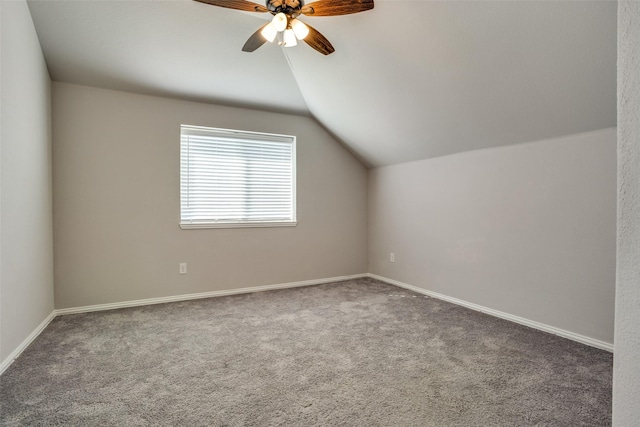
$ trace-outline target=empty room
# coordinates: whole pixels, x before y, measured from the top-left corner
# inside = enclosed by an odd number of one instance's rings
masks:
[[[640,402],[640,8],[638,1],[224,0],[0,0],[0,425],[131,426],[640,426]]]

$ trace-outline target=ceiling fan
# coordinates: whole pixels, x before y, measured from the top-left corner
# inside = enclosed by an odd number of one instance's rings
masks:
[[[268,12],[274,15],[272,20],[257,30],[246,42],[241,50],[251,53],[268,41],[273,42],[277,37],[279,45],[287,47],[295,46],[298,40],[302,40],[317,51],[325,55],[332,54],[335,50],[329,41],[320,33],[312,27],[297,19],[298,15],[313,16],[333,16],[351,14],[366,11],[374,8],[374,0],[318,0],[305,5],[303,0],[266,0],[266,7],[248,0],[194,0],[202,3],[222,7],[251,12]]]

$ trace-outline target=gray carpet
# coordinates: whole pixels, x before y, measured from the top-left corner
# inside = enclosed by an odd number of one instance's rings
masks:
[[[602,426],[611,425],[612,354],[369,279],[360,279],[333,284],[58,317],[0,378],[0,415],[2,425],[71,425],[308,426]]]

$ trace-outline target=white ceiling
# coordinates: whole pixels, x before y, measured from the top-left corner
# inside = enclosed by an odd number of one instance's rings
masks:
[[[215,7],[188,0],[173,1],[98,1],[39,0],[28,2],[52,80],[142,93],[164,95],[216,103],[245,106],[300,113],[309,112],[297,86],[288,83],[295,80],[279,48],[273,50],[261,49],[251,54],[240,51],[244,42],[264,21],[270,14],[253,14]],[[288,86],[286,91],[281,90],[283,85]]]
[[[375,10],[347,16],[302,18],[330,39],[337,52],[325,57],[303,44],[290,49],[267,44],[253,53],[240,52],[244,41],[271,16],[218,8],[186,0],[162,1],[104,1],[28,0],[52,80],[225,104],[311,115],[369,165],[380,166],[482,148],[524,142],[616,126],[616,3],[612,1],[441,1],[376,0]]]

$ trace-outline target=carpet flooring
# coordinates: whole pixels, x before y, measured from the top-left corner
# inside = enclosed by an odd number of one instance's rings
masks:
[[[610,353],[369,279],[360,279],[331,284],[57,317],[0,378],[0,425],[131,426],[167,425],[210,426],[604,426],[611,425],[612,357]]]

